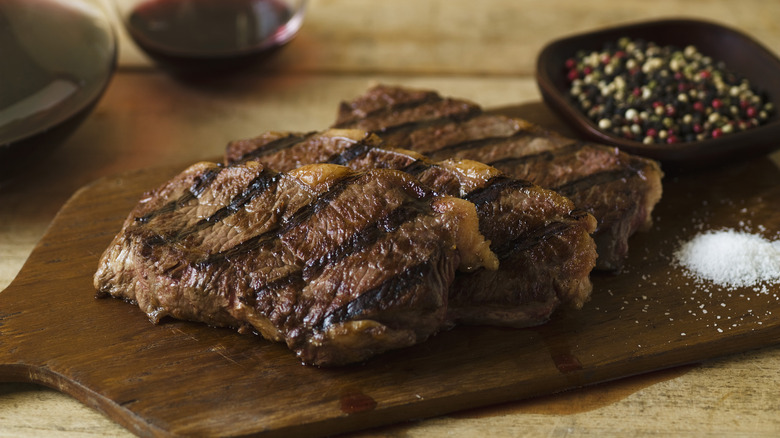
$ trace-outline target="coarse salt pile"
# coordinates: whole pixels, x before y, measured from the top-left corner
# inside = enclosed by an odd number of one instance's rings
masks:
[[[693,239],[683,244],[675,254],[676,261],[697,278],[709,280],[724,287],[745,287],[780,281],[780,241],[771,242],[759,235],[731,229],[708,232],[697,234]]]

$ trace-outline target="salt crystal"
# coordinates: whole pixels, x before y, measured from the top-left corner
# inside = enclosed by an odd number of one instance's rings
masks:
[[[719,231],[710,231],[698,234],[690,241],[682,245],[675,254],[676,261],[698,278],[710,280],[722,286],[735,287],[755,286],[763,282],[780,282],[780,241],[772,242],[756,234],[728,229]]]

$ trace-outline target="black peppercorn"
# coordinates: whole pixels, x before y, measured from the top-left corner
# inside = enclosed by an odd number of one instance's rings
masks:
[[[624,138],[650,143],[667,143],[686,142],[715,138],[765,123],[774,110],[766,95],[751,88],[749,81],[728,70],[725,65],[701,53],[693,46],[684,47],[662,46],[639,39],[620,38],[617,42],[606,43],[601,51],[581,52],[566,61],[565,66],[570,85],[570,95],[583,112],[602,130]]]

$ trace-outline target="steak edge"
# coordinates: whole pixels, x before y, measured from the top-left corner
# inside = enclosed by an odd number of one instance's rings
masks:
[[[570,139],[524,120],[485,113],[477,104],[461,99],[446,98],[431,90],[420,90],[379,84],[353,100],[340,104],[334,128],[371,130],[392,146],[424,153],[436,161],[450,158],[475,160],[495,167],[510,176],[527,180],[546,188],[554,190],[572,199],[576,206],[596,216],[598,224],[594,237],[598,250],[597,269],[620,271],[628,254],[630,236],[652,226],[652,212],[662,195],[662,171],[656,161],[628,154],[612,147]]]
[[[491,243],[491,249],[498,255],[500,263],[497,270],[481,270],[456,275],[449,297],[448,318],[453,323],[479,324],[524,327],[545,323],[556,309],[565,304],[579,308],[588,300],[592,289],[589,275],[595,264],[596,256],[595,245],[590,235],[595,229],[595,218],[583,211],[576,211],[571,200],[526,181],[510,178],[495,168],[470,160],[447,160],[435,162],[416,152],[390,148],[376,135],[362,130],[332,130],[319,133],[266,132],[253,138],[232,141],[226,148],[226,163],[233,163],[245,160],[257,160],[270,167],[286,171],[307,162],[329,162],[348,166],[354,169],[387,168],[403,170],[441,194],[461,197],[476,204],[480,230]]]
[[[130,213],[119,232],[102,256],[93,281],[99,296],[110,296],[134,302],[156,323],[166,316],[258,333],[267,339],[286,343],[305,364],[328,366],[361,361],[381,352],[420,343],[441,329],[445,322],[449,290],[457,269],[495,269],[497,262],[478,230],[475,205],[454,197],[436,195],[405,172],[377,169],[360,172],[338,165],[311,165],[281,174],[253,161],[230,167],[207,162],[195,164],[142,198]]]

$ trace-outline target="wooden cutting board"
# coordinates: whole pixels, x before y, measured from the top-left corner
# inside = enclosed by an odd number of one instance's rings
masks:
[[[364,364],[335,369],[319,369],[300,365],[286,347],[249,335],[173,320],[155,326],[133,305],[114,299],[95,299],[92,278],[99,256],[143,192],[164,181],[185,167],[147,170],[98,181],[76,193],[57,216],[14,282],[0,296],[0,380],[40,383],[70,394],[141,436],[198,435],[235,436],[257,434],[270,436],[325,435],[540,395],[769,345],[780,341],[780,285],[730,291],[691,279],[669,261],[680,243],[702,230],[745,226],[775,240],[780,238],[780,171],[770,160],[763,159],[725,169],[666,179],[664,197],[656,211],[654,228],[631,239],[631,259],[621,275],[593,274],[594,296],[582,311],[561,311],[545,326],[521,330],[463,326],[440,334],[422,345],[382,355]]]

